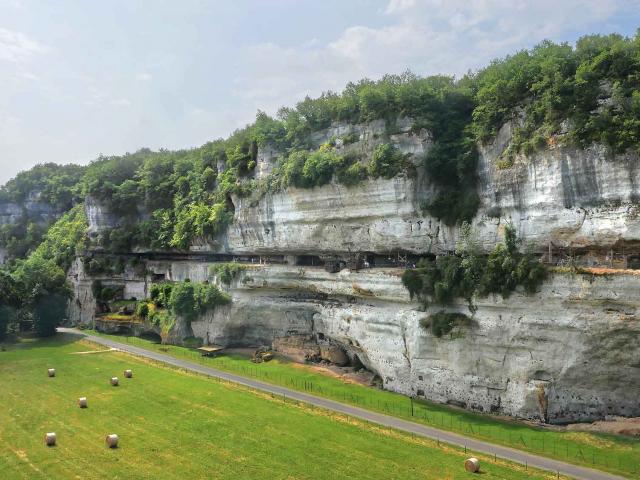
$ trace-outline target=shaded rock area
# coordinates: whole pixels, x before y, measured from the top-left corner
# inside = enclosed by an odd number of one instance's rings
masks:
[[[273,349],[299,362],[306,361],[317,363],[323,361],[339,366],[346,366],[351,363],[349,358],[344,350],[338,345],[332,344],[328,342],[319,343],[314,336],[308,335],[293,335],[285,337],[277,338],[273,341]]]

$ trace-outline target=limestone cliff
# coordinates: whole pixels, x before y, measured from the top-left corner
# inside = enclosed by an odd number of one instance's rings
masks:
[[[428,314],[412,301],[399,280],[400,270],[392,268],[400,258],[453,251],[458,237],[458,230],[424,214],[421,205],[434,192],[428,178],[420,173],[414,177],[367,180],[351,188],[334,183],[311,189],[292,189],[245,198],[233,196],[234,220],[224,235],[193,245],[190,254],[173,252],[135,252],[145,262],[147,274],[126,273],[102,279],[123,285],[125,298],[144,298],[152,280],[214,280],[207,267],[213,262],[244,256],[249,268],[228,288],[234,300],[191,323],[192,333],[207,342],[229,345],[261,345],[289,335],[312,335],[315,341],[336,344],[382,378],[385,388],[484,411],[555,422],[595,419],[608,414],[640,415],[640,325],[636,316],[640,303],[640,277],[628,273],[606,276],[553,274],[534,296],[518,292],[505,300],[500,297],[476,299],[478,309],[468,324],[439,339],[421,324]],[[478,171],[481,206],[472,224],[479,243],[488,250],[501,240],[502,226],[508,221],[516,226],[519,236],[553,264],[576,252],[580,263],[625,266],[634,262],[640,238],[638,215],[639,158],[631,155],[613,157],[597,144],[585,150],[554,145],[528,157],[519,157],[510,168],[499,168],[499,158],[509,142],[511,126],[507,123],[492,144],[482,147]],[[336,135],[354,134],[358,141],[337,148],[358,150],[367,156],[384,137],[416,161],[431,147],[430,133],[412,130],[411,120],[403,119],[395,132],[384,134],[384,121],[359,125],[337,124],[313,137],[317,145]],[[69,315],[74,322],[91,323],[95,306],[88,278],[78,263],[72,273],[76,296]],[[339,257],[345,260],[357,253],[369,255],[371,268],[330,274],[313,262]],[[92,198],[86,203],[91,235],[116,226],[119,219]],[[268,148],[258,151],[257,178],[270,174],[278,153]],[[249,264],[264,256],[270,265]],[[462,302],[451,310],[469,313]]]
[[[519,237],[526,243],[532,243],[541,252],[547,252],[550,243],[559,249],[585,251],[619,249],[625,243],[634,253],[640,239],[639,205],[640,191],[640,158],[635,154],[612,156],[605,147],[595,144],[584,150],[569,146],[552,146],[529,156],[520,156],[510,168],[499,168],[499,158],[510,142],[511,124],[506,124],[491,145],[480,146],[479,189],[482,202],[473,224],[479,243],[488,250],[500,241],[501,224],[509,222],[516,226]],[[227,233],[212,241],[190,247],[194,251],[245,254],[277,255],[364,252],[387,252],[437,253],[455,250],[458,228],[449,226],[424,213],[422,206],[434,191],[429,179],[420,173],[414,178],[401,175],[391,179],[366,180],[352,188],[335,183],[311,189],[289,188],[281,192],[256,195],[246,198],[233,196],[234,220]],[[355,150],[367,155],[387,139],[418,163],[431,144],[429,132],[412,132],[410,119],[402,119],[398,124],[399,133],[385,136],[383,120],[361,125],[338,124],[313,136],[318,144],[338,134],[354,133],[359,140],[346,146],[338,144],[338,149]],[[89,197],[87,205],[91,234],[118,225],[118,217]],[[259,150],[256,178],[260,178],[270,172],[277,159],[277,152],[268,148]]]
[[[0,227],[14,225],[32,223],[45,227],[52,223],[64,213],[61,209],[55,208],[49,204],[40,200],[40,192],[36,190],[31,192],[29,196],[22,202],[4,202],[0,201]],[[4,264],[7,258],[7,252],[4,246],[0,244],[0,265]]]

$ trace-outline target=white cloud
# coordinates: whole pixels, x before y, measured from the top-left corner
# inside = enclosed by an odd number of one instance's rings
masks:
[[[111,103],[114,106],[119,107],[123,107],[127,108],[132,106],[133,105],[131,101],[129,99],[125,98],[119,98],[112,100]]]
[[[388,20],[385,25],[375,28],[358,25],[349,26],[336,38],[321,45],[315,38],[294,47],[267,43],[252,46],[247,53],[247,62],[251,67],[248,75],[238,79],[235,94],[243,99],[254,101],[256,107],[272,112],[282,105],[289,105],[303,98],[305,94],[317,95],[326,89],[341,90],[347,82],[365,77],[376,78],[386,73],[399,73],[407,69],[422,75],[438,74],[442,73],[460,75],[471,69],[477,69],[487,64],[490,60],[536,44],[544,39],[561,40],[568,29],[589,32],[592,25],[601,25],[616,14],[631,8],[638,0],[539,0],[532,2],[521,0],[390,0],[382,15]]]
[[[388,5],[385,11],[385,13],[391,14],[404,11],[412,7],[416,4],[416,0],[390,0]]]
[[[15,63],[23,63],[35,55],[45,53],[49,50],[49,47],[45,46],[21,33],[3,28],[0,28],[0,60]]]

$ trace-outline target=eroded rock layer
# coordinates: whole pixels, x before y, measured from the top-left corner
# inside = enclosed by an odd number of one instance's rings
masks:
[[[632,275],[605,276],[554,274],[534,296],[516,293],[506,300],[496,297],[477,300],[478,310],[469,324],[456,327],[452,332],[439,338],[424,326],[424,320],[437,308],[423,312],[410,299],[399,278],[399,272],[392,269],[371,269],[359,272],[328,273],[322,268],[279,265],[255,266],[244,270],[228,289],[234,301],[198,318],[183,335],[194,335],[212,343],[233,346],[271,345],[276,340],[304,335],[318,345],[338,345],[347,355],[380,376],[386,389],[487,412],[496,412],[526,418],[560,422],[601,418],[605,415],[639,415],[640,377],[640,325],[638,321],[640,277]],[[207,274],[202,262],[176,260],[148,262],[150,270],[168,275],[169,280],[216,280]],[[90,287],[80,273],[72,315],[76,321],[87,322],[95,306]],[[119,280],[125,287],[125,296],[143,296],[149,281],[124,274]],[[453,308],[468,313],[466,305],[461,303]]]
[[[426,325],[426,318],[440,308],[423,311],[401,284],[399,264],[412,263],[412,256],[453,252],[459,237],[458,227],[450,227],[424,213],[422,206],[435,189],[419,170],[417,175],[364,181],[352,188],[334,183],[311,189],[292,189],[245,198],[233,197],[234,220],[224,235],[192,245],[191,255],[168,252],[128,252],[145,261],[146,274],[141,276],[127,269],[123,274],[98,279],[124,286],[124,297],[146,298],[151,282],[165,280],[217,281],[208,269],[215,256],[244,257],[248,266],[228,288],[233,302],[203,315],[173,337],[194,335],[210,343],[238,346],[271,345],[275,340],[303,336],[326,348],[339,346],[353,362],[359,362],[380,376],[386,389],[480,410],[554,422],[596,419],[608,414],[640,416],[640,325],[636,317],[640,302],[640,278],[630,273],[591,275],[552,274],[535,295],[516,292],[510,298],[492,297],[475,300],[477,311],[472,315],[462,301],[448,309],[470,315],[471,321],[438,338]],[[640,231],[638,216],[639,159],[633,155],[613,157],[597,144],[585,150],[556,146],[517,160],[511,168],[498,168],[500,156],[509,143],[510,126],[506,124],[492,145],[482,148],[478,170],[481,205],[472,225],[479,245],[487,251],[501,241],[504,224],[511,221],[522,239],[540,253],[542,259],[553,266],[576,253],[581,264],[625,268],[637,260]],[[91,291],[92,282],[78,261],[70,274],[77,292],[69,313],[73,322],[92,323],[96,306]],[[359,140],[347,147],[368,155],[381,140],[382,123],[362,125],[338,124],[314,138],[318,144],[337,134],[357,134]],[[409,120],[389,139],[416,162],[431,147],[429,132],[412,132]],[[116,226],[119,219],[91,198],[86,203],[91,235]],[[328,273],[316,263],[336,256],[345,260],[362,253],[371,268]],[[270,174],[278,153],[264,148],[258,153],[257,178]]]

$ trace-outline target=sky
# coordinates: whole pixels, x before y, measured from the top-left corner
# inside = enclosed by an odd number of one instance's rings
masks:
[[[39,162],[86,163],[100,156],[137,151],[140,147],[173,149],[194,147],[226,135],[252,121],[258,109],[274,115],[280,106],[292,106],[307,95],[316,96],[327,90],[341,91],[347,82],[410,70],[419,75],[444,74],[459,75],[482,67],[492,60],[548,39],[573,43],[584,34],[615,32],[632,36],[640,26],[640,0],[209,0],[55,0],[0,0],[0,184]]]

